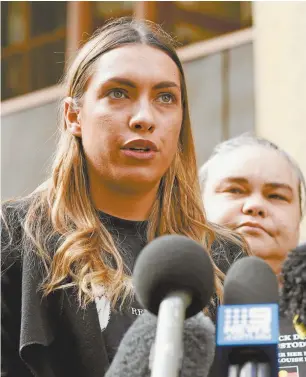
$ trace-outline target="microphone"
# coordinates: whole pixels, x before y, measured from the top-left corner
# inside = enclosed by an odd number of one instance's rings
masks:
[[[306,339],[306,244],[304,243],[289,253],[287,258],[284,263],[282,269],[283,286],[281,291],[280,306],[280,312],[291,320],[293,319],[294,328],[301,339]]]
[[[154,344],[157,324],[157,317],[146,311],[138,317],[127,331],[120,344],[117,352],[105,376],[106,377],[149,377],[151,365],[156,351]],[[185,351],[182,363],[182,368],[180,374],[181,377],[208,377],[209,369],[213,361],[215,350],[215,329],[211,320],[202,313],[200,313],[186,320],[185,319],[183,331],[183,343]]]
[[[177,377],[180,369],[183,354],[182,343],[183,326],[185,318],[190,318],[202,310],[208,303],[214,291],[214,276],[213,267],[209,256],[200,244],[184,236],[176,235],[167,235],[155,239],[144,248],[137,259],[134,267],[133,280],[137,298],[144,308],[158,316],[157,323],[155,351],[152,367],[152,377]]]
[[[270,266],[261,259],[252,256],[242,258],[233,264],[226,275],[224,283],[224,304],[218,308],[217,327],[217,360],[219,367],[219,375],[231,377],[278,377],[278,340],[279,332],[278,309],[278,284],[276,276]]]

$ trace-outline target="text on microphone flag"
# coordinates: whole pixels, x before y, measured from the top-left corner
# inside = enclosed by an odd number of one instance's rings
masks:
[[[254,305],[228,305],[219,307],[218,319],[223,326],[218,327],[217,336],[217,344],[220,345],[232,344],[230,345],[257,344],[269,344],[278,343],[278,308],[276,304],[258,304]]]

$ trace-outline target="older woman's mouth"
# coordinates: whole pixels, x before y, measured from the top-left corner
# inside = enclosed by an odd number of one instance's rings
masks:
[[[236,229],[236,230],[240,229],[246,232],[256,233],[256,234],[264,232],[270,235],[271,235],[269,231],[263,226],[257,222],[253,222],[249,221],[248,222],[244,222],[237,226]]]

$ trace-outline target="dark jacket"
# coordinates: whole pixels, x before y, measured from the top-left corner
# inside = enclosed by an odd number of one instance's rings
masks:
[[[20,227],[14,226],[13,244],[7,248],[10,236],[5,225],[2,225],[1,239],[2,249],[2,344],[2,365],[1,369],[3,377],[68,377],[102,377],[108,368],[109,363],[105,345],[101,332],[95,303],[91,303],[85,310],[80,309],[76,295],[73,289],[60,290],[46,297],[38,290],[43,276],[39,261],[35,259],[34,254],[26,250],[21,250],[20,243],[22,232],[21,222],[25,212],[16,211],[14,204],[6,206],[3,210],[5,219],[9,219],[8,224],[12,221]],[[216,257],[219,265],[224,272],[237,256],[242,253],[234,249],[226,257],[223,249],[215,248]]]

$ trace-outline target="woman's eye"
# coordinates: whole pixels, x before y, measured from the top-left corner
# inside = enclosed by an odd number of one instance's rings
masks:
[[[230,188],[226,190],[227,192],[235,194],[239,194],[243,192],[243,190],[239,188]]]
[[[274,199],[286,201],[287,199],[287,198],[281,195],[277,194],[270,194],[269,197],[270,199]]]
[[[115,89],[111,90],[108,94],[110,98],[114,99],[118,99],[127,98],[127,96],[125,92],[119,89]]]
[[[174,96],[172,94],[168,93],[163,93],[165,94],[161,94],[158,98],[159,101],[163,103],[170,104],[168,103],[173,103],[174,101]]]

